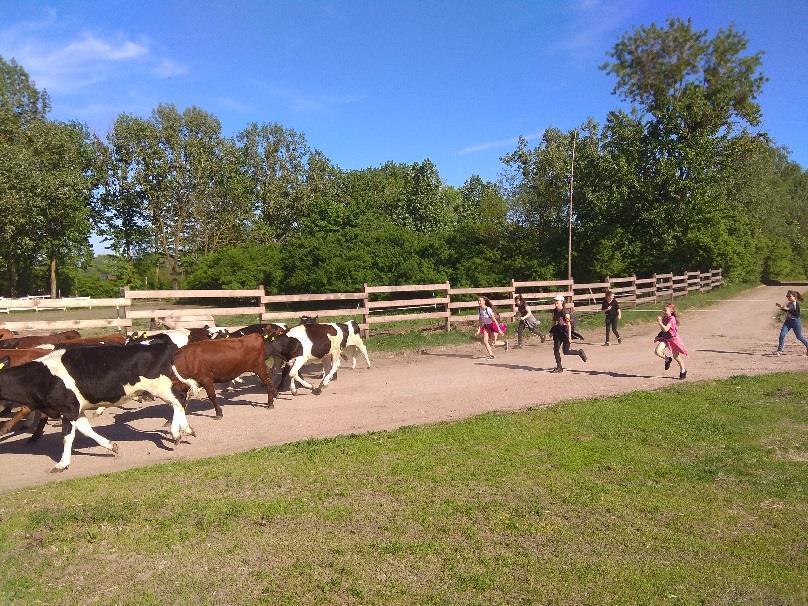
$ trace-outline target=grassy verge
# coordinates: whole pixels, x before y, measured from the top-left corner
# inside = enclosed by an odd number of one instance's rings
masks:
[[[679,386],[660,392],[642,392],[510,414],[487,414],[461,422],[294,444],[194,462],[175,463],[0,495],[0,603],[234,604],[482,604],[805,604],[808,599],[808,508],[806,504],[808,444],[808,373],[794,373]]]

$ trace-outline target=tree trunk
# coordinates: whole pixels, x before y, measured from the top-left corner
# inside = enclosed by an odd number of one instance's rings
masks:
[[[57,286],[56,261],[56,257],[52,255],[50,262],[50,295],[51,299],[57,298]]]
[[[12,256],[10,256],[7,265],[8,293],[10,297],[14,298],[18,296],[17,287],[17,278],[18,280],[16,259]]]

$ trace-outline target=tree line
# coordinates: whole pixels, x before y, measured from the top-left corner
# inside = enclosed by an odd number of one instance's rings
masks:
[[[566,275],[571,167],[574,145],[573,273],[578,281],[632,273],[722,267],[728,279],[803,278],[808,274],[808,174],[760,129],[762,114],[757,99],[765,83],[760,52],[750,53],[746,37],[732,27],[710,34],[681,19],[628,31],[616,42],[601,68],[615,78],[614,92],[628,109],[614,109],[601,125],[590,118],[571,131],[548,128],[536,146],[523,139],[503,157],[500,178],[492,183],[472,174],[459,188],[443,182],[430,159],[410,164],[389,162],[361,170],[342,170],[308,142],[304,134],[275,123],[251,123],[232,137],[224,136],[219,118],[200,108],[159,104],[147,118],[121,113],[103,140],[80,123],[49,120],[49,98],[14,60],[0,59],[0,288],[4,296],[42,291],[110,296],[124,283],[137,287],[240,288],[264,284],[276,293],[355,290],[365,283],[451,282],[461,286],[495,285],[514,279],[549,279]],[[93,258],[88,241],[92,232],[102,237],[114,254]]]

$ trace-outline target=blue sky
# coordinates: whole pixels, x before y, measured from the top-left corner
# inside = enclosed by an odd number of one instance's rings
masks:
[[[226,135],[234,134],[250,122],[276,122],[305,134],[311,146],[320,149],[338,166],[349,169],[377,166],[386,161],[411,162],[432,158],[445,182],[460,186],[472,173],[494,181],[503,168],[499,158],[515,148],[516,136],[523,135],[534,141],[547,127],[572,128],[591,116],[600,122],[620,102],[611,92],[615,81],[597,68],[620,35],[635,26],[664,21],[669,15],[692,17],[695,28],[714,31],[731,23],[748,35],[751,51],[764,50],[764,73],[770,78],[761,97],[765,128],[804,167],[808,166],[808,31],[808,3],[803,0],[709,2],[614,1],[381,1],[370,2],[131,1],[35,2],[0,0],[0,56],[16,58],[51,95],[54,118],[81,120],[103,136],[121,111],[146,117],[159,102],[172,102],[181,109],[194,104],[220,117]]]

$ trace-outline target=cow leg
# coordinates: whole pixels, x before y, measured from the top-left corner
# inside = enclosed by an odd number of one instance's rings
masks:
[[[41,437],[47,424],[47,416],[41,415],[39,420],[39,424],[28,441],[30,443],[38,441]]]
[[[76,429],[85,436],[91,438],[99,445],[117,454],[118,450],[118,445],[115,443],[110,441],[94,431],[87,417],[82,414],[74,423]]]
[[[262,360],[256,368],[255,372],[267,390],[267,408],[274,408],[274,399],[277,392],[276,392],[272,378],[269,373],[266,366]]]
[[[0,436],[4,435],[10,432],[18,422],[27,416],[32,411],[31,407],[24,405],[8,420],[1,424],[0,425]]]
[[[172,406],[173,414],[171,424],[171,434],[175,442],[175,446],[179,444],[183,434],[197,436],[189,424],[185,413],[184,406],[187,400],[187,395],[186,390],[179,386],[171,383],[170,379],[166,378],[168,382],[167,386],[159,391],[151,392],[153,396],[161,399]]]
[[[300,376],[299,373],[305,362],[305,356],[298,356],[295,360],[289,372],[290,382],[290,388],[293,395],[297,395],[297,390],[295,382],[299,382],[304,387],[313,390],[313,386]]]
[[[213,404],[216,414],[216,419],[221,420],[223,416],[222,410],[217,400],[216,396],[215,387],[213,383],[206,382],[202,385],[209,399]]]
[[[68,467],[71,461],[72,446],[76,431],[75,422],[63,419],[62,431],[63,435],[63,453],[59,462],[51,469],[51,473],[55,473],[63,471]]]
[[[371,364],[367,350],[365,345],[360,340],[355,347],[359,349],[359,350],[363,355],[366,361],[367,367],[368,369],[371,368]],[[354,366],[355,368],[355,361]]]
[[[311,391],[316,395],[319,395],[322,391],[328,384],[331,380],[333,376],[334,378],[340,365],[340,356],[339,351],[335,351],[331,356],[331,368],[329,372],[323,379],[320,385],[316,388]]]

